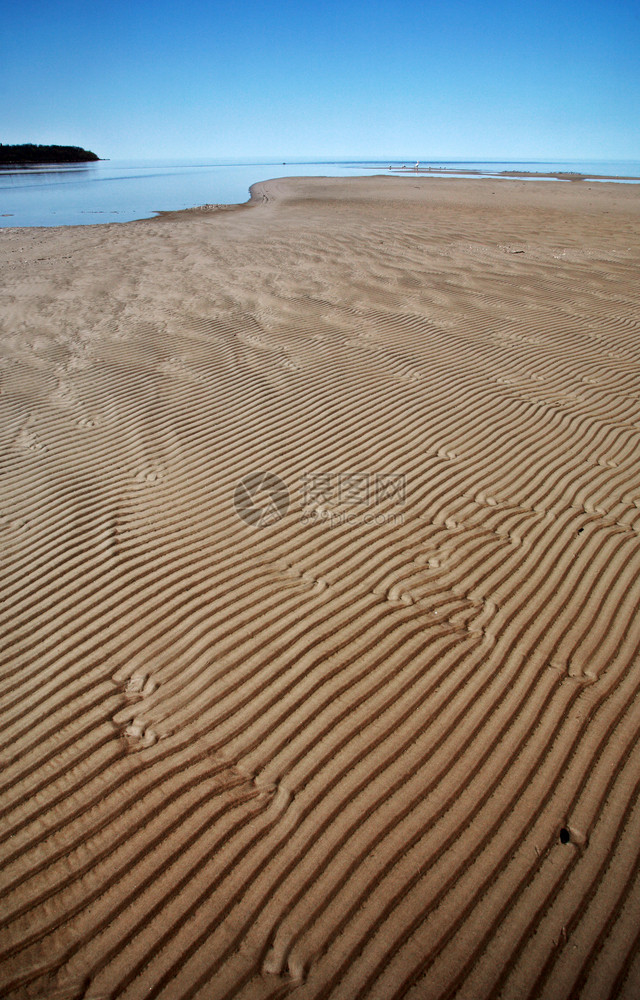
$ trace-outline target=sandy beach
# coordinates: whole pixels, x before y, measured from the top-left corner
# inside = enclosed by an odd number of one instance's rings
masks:
[[[247,206],[213,206],[120,225],[0,230],[0,541],[0,783],[0,995],[6,1000],[273,1000],[291,995],[302,1000],[636,1000],[640,993],[640,281],[640,185],[376,176],[275,180],[255,184]]]

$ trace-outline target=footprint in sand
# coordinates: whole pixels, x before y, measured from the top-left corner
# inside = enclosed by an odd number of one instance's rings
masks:
[[[286,370],[293,371],[299,370],[298,366],[287,356],[283,355],[284,356],[279,357],[277,362],[280,367]]]
[[[593,514],[606,515],[607,511],[603,507],[598,506],[587,500],[583,502],[582,508],[586,513]]]
[[[416,602],[409,591],[405,589],[404,583],[396,583],[388,587],[378,587],[374,588],[373,593],[383,597],[390,602],[396,604],[403,603],[410,606]]]
[[[135,713],[131,704],[117,712],[112,718],[112,722],[126,743],[129,750],[139,750],[152,746],[161,738],[155,728],[149,726],[143,718]],[[113,683],[122,690],[125,697],[129,703],[138,703],[152,695],[158,689],[158,684],[150,674],[144,671],[136,671],[124,679],[116,674],[112,679]]]
[[[404,381],[413,382],[420,382],[423,378],[422,373],[415,369],[409,368],[395,376]]]
[[[479,491],[474,498],[475,502],[481,505],[485,505],[493,507],[498,505],[499,501],[494,497],[481,491]]]
[[[146,726],[143,720],[134,717],[122,731],[122,735],[128,742],[132,750],[144,749],[152,746],[156,744],[158,740],[158,735],[154,729]]]
[[[164,374],[175,375],[179,376],[184,374],[184,364],[181,358],[170,356],[159,363],[158,367],[159,371],[163,372]]]
[[[263,974],[276,976],[298,982],[302,982],[305,977],[305,970],[304,961],[291,952],[294,939],[294,933],[286,927],[278,928],[274,938],[273,943],[266,955],[263,962],[262,969]]]
[[[462,527],[456,519],[452,517],[448,517],[441,511],[429,518],[427,514],[427,518],[431,521],[431,523],[437,526],[444,526],[450,531],[457,531],[462,530]]]
[[[451,554],[445,550],[435,551],[431,550],[431,552],[420,553],[414,558],[413,563],[418,566],[422,566],[427,570],[436,570],[441,568],[447,564],[451,559]]]
[[[92,361],[83,355],[71,355],[66,363],[65,367],[66,371],[83,371],[92,366]]]
[[[160,468],[156,467],[151,467],[138,471],[134,476],[134,481],[140,483],[154,483],[159,481],[163,478],[163,474]]]
[[[36,433],[28,427],[24,427],[19,433],[14,444],[20,449],[38,452],[46,452],[47,448],[39,439]]]
[[[71,406],[77,403],[77,393],[72,383],[61,378],[57,383],[51,394],[50,398],[52,402],[58,405]]]
[[[308,570],[303,570],[295,564],[291,564],[284,562],[278,568],[287,576],[295,578],[307,583],[312,584],[314,590],[318,592],[323,592],[330,585],[328,580],[322,577],[318,577],[312,572]]]
[[[597,682],[599,678],[596,674],[587,669],[583,670],[573,664],[556,660],[552,660],[548,665],[550,669],[554,670],[565,676],[567,680],[572,681],[577,684],[587,686]]]
[[[135,751],[148,748],[156,744],[160,738],[157,730],[148,724],[142,716],[136,715],[132,708],[128,707],[115,714],[112,718],[112,723],[118,731],[121,738],[125,741],[127,750]]]
[[[129,677],[124,686],[124,692],[127,697],[132,699],[143,698],[147,697],[156,691],[158,686],[151,676],[142,672],[136,672]]]

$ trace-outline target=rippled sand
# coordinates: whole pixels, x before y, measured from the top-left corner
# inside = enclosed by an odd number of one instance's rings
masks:
[[[0,992],[4,998],[168,1000],[329,1000],[635,999],[640,993],[640,686],[639,249],[640,189],[631,185],[390,177],[273,181],[255,185],[251,206],[192,211],[124,225],[1,231],[0,450],[1,775]]]

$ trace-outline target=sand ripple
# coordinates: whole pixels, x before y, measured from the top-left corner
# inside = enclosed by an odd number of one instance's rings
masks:
[[[376,178],[268,182],[255,190],[256,207],[184,213],[149,222],[75,229],[1,231],[0,263],[6,287],[0,343],[1,763],[0,988],[4,998],[220,1000],[297,996],[310,1000],[635,998],[640,990],[640,723],[640,585],[638,193],[632,186]],[[259,475],[242,495],[260,511],[248,524],[233,506],[239,482],[261,471],[277,476],[289,489],[287,512]]]

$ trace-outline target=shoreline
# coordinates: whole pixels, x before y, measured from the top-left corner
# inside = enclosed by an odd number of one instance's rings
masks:
[[[334,181],[347,184],[377,180],[384,182],[397,179],[394,171],[391,175],[387,173],[361,175],[345,178],[337,178],[330,175],[278,177],[254,182],[249,189],[249,197],[246,202],[226,204],[211,203],[177,210],[158,210],[155,215],[122,223],[96,223],[91,226],[106,225],[131,225],[157,220],[169,219],[173,220],[184,219],[199,215],[208,215],[216,213],[231,213],[267,204],[269,200],[268,188],[277,191],[281,189],[286,190],[288,184],[306,183],[317,184]],[[536,180],[543,181],[557,175],[524,175],[514,173],[507,176],[495,174],[482,175],[485,179],[495,181],[526,181],[527,186],[534,184]],[[466,184],[474,178],[447,176],[445,171],[439,177],[435,171],[426,171],[422,176],[437,176],[439,184],[447,181],[451,184]],[[603,190],[613,192],[620,186],[616,183],[606,184],[607,180],[614,182],[615,178],[579,175],[580,180],[598,179]],[[397,177],[408,181],[415,177],[415,172],[412,168],[398,173]],[[625,189],[632,188],[632,184],[621,184]],[[476,172],[469,172],[474,177],[481,175]],[[52,227],[31,227],[35,228],[54,228]]]
[[[640,262],[640,190],[630,184],[576,184],[443,178],[432,184],[386,176],[278,178],[255,183],[245,204],[188,209],[130,223],[5,229],[0,240],[0,275],[7,291],[0,306],[0,633],[0,756],[3,790],[0,992],[8,1000],[109,995],[124,1000],[205,996],[266,1000],[293,990],[299,1000],[459,995],[476,998],[639,996],[640,648],[640,333],[637,278]]]
[[[171,211],[159,211],[153,216],[124,223],[110,223],[97,225],[135,225],[163,220],[186,221],[192,218],[216,215],[225,216],[290,199],[314,200],[319,197],[333,199],[345,202],[375,199],[376,195],[371,193],[376,185],[382,204],[389,197],[393,204],[401,203],[420,189],[413,185],[410,192],[401,182],[397,187],[389,187],[401,179],[408,183],[416,179],[414,173],[409,170],[397,176],[385,173],[338,178],[329,175],[276,177],[255,182],[249,187],[249,197],[246,202],[226,204],[209,204]],[[549,205],[557,203],[561,206],[588,204],[590,198],[604,205],[608,198],[613,206],[635,206],[640,203],[640,198],[633,185],[602,182],[595,187],[588,186],[589,177],[585,177],[586,185],[548,185],[543,178],[487,176],[486,180],[499,185],[489,190],[489,185],[476,188],[475,178],[442,176],[437,178],[437,185],[434,189],[423,188],[424,200],[427,204],[431,194],[437,203],[441,194],[443,203],[455,205],[456,191],[470,203],[486,204],[487,191],[492,199],[497,193],[519,205],[527,203],[527,191],[543,202],[547,196]]]
[[[496,179],[502,178],[541,179],[549,179],[567,181],[577,181],[590,180],[640,183],[640,177],[617,175],[604,175],[567,171],[546,172],[513,170],[496,171],[445,167],[404,167],[390,168],[393,173],[426,175],[451,174],[485,177]]]
[[[438,181],[461,182],[472,180],[484,180],[493,182],[503,180],[512,182],[521,181],[528,183],[555,181],[588,182],[592,181],[600,185],[632,186],[640,183],[640,179],[632,176],[623,176],[588,174],[565,172],[550,173],[527,171],[504,171],[496,172],[443,167],[420,167],[417,171],[414,167],[400,168],[379,172],[332,179],[350,181],[374,177],[384,178],[393,177],[415,178],[420,177],[422,182],[429,177],[438,179]],[[37,226],[15,226],[9,225],[0,227],[0,232],[9,229],[39,229],[79,227],[93,228],[111,225],[124,225],[134,222],[148,221],[155,218],[176,217],[181,213],[220,211],[234,211],[241,207],[251,207],[251,189],[264,181],[259,181],[249,186],[249,198],[246,202],[198,204],[180,209],[157,210],[152,214],[140,218],[123,221],[114,220],[95,222],[75,222],[64,224],[60,227],[47,225]],[[320,175],[316,177],[330,179],[332,175]],[[12,213],[6,213],[2,218],[9,218]],[[378,167],[370,169],[378,171]],[[315,178],[304,175],[308,179]],[[295,179],[295,174],[289,179]]]

